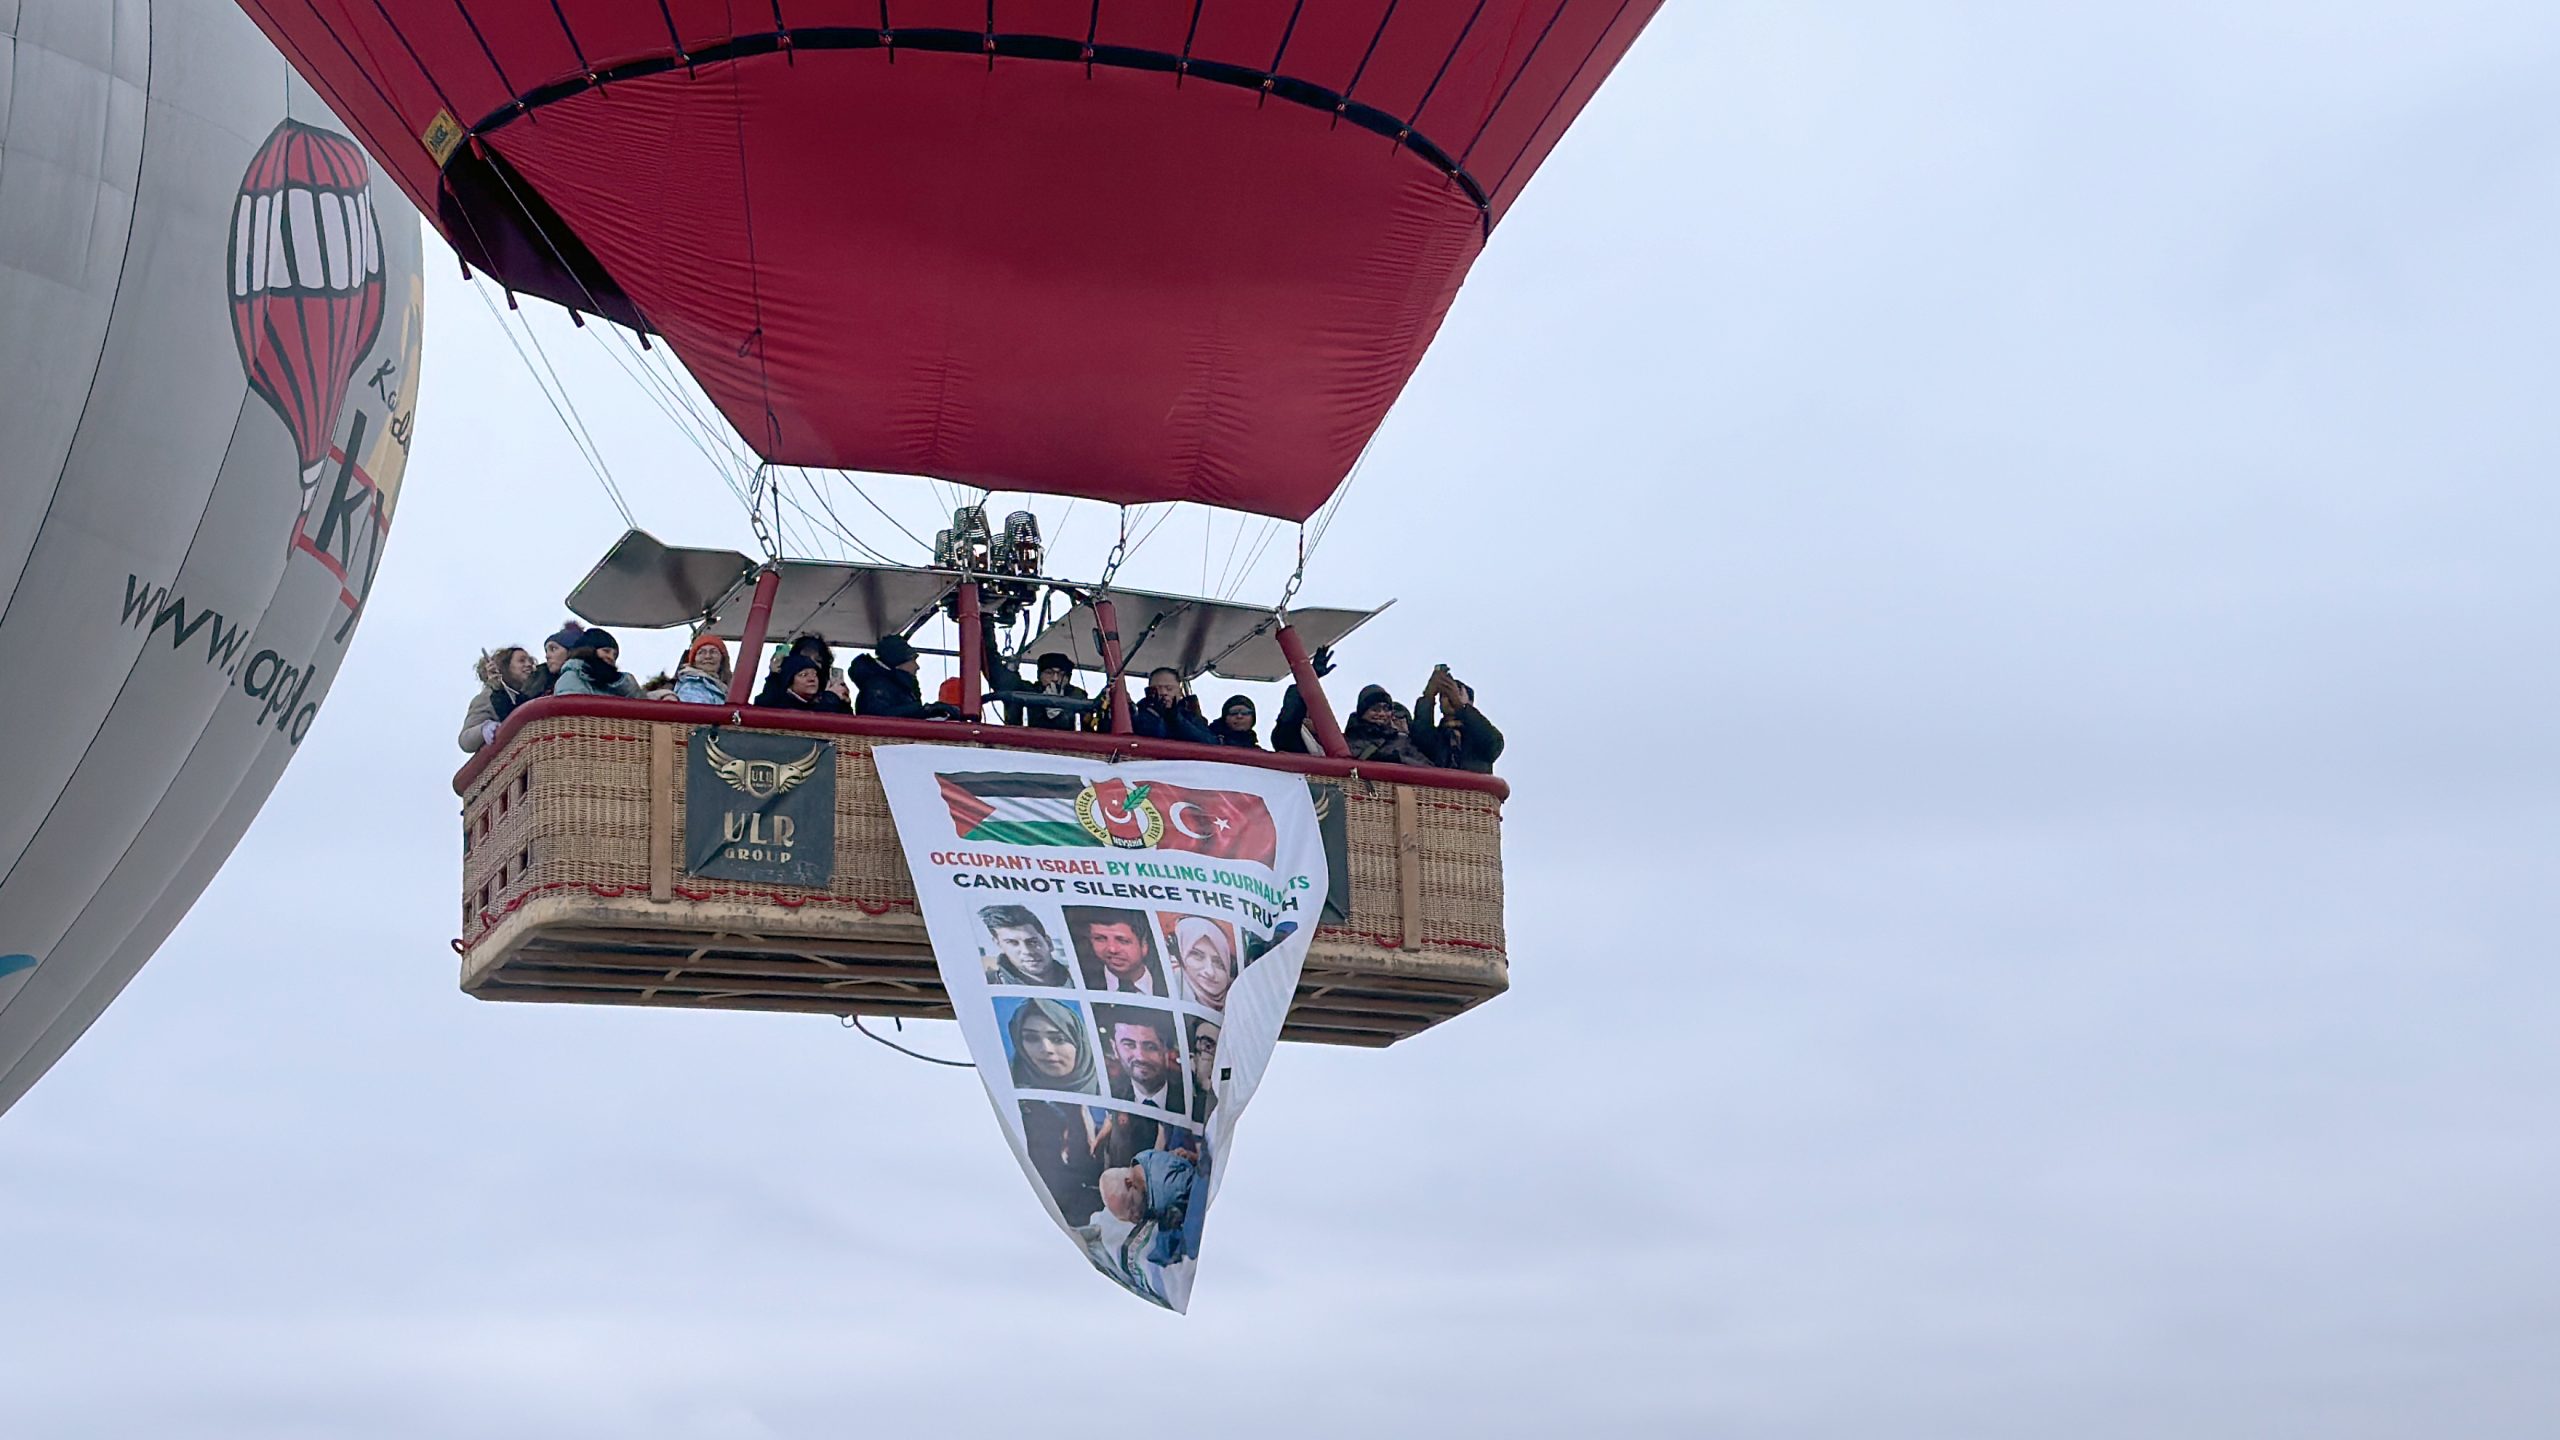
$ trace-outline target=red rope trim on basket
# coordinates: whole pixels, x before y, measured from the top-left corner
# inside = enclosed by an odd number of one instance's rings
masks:
[[[764,899],[793,910],[812,904],[829,905],[851,905],[867,915],[878,916],[893,910],[916,910],[916,902],[894,898],[874,899],[867,897],[838,898],[829,896],[790,895],[779,891],[725,886],[696,891],[671,886],[674,895],[696,902],[723,897],[742,897]],[[479,911],[480,935],[460,946],[466,952],[491,929],[540,894],[560,890],[583,889],[604,899],[646,893],[646,886],[620,886],[570,881],[552,882],[527,889],[494,913],[485,908]]]
[[[1424,799],[1417,799],[1416,808],[1473,815],[1492,815],[1499,820],[1500,814],[1499,807],[1489,802],[1473,804]]]
[[[1316,938],[1321,939],[1328,935],[1339,935],[1369,941],[1382,949],[1400,949],[1403,945],[1402,937],[1349,929],[1335,926],[1319,926]],[[1434,936],[1426,932],[1422,938],[1425,944],[1434,948],[1454,948],[1480,951],[1499,954],[1504,952],[1502,946],[1460,939]]]

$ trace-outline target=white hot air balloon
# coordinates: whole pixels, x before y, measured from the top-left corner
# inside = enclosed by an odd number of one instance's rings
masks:
[[[418,216],[230,0],[11,0],[0,4],[0,673],[42,679],[17,688],[0,746],[0,1110],[15,1102],[95,1019],[174,927],[235,845],[311,727],[361,615],[394,511],[413,418],[424,308]]]

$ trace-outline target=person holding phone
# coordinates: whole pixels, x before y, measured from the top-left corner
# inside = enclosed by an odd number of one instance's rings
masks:
[[[1142,737],[1179,740],[1202,744],[1218,743],[1180,672],[1170,667],[1159,667],[1150,673],[1145,697],[1135,706],[1132,719],[1135,732]]]
[[[1412,727],[1414,743],[1436,767],[1490,775],[1506,741],[1500,731],[1475,707],[1473,688],[1455,680],[1446,663],[1436,666],[1414,708]]]

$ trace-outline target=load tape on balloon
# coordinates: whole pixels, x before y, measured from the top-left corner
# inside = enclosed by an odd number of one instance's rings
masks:
[[[1205,1223],[1239,1119],[1272,1056],[1326,895],[1327,866],[1309,789],[1301,778],[1258,768],[1199,762],[1113,764],[1070,757],[912,744],[873,751],[953,1009],[1006,1137],[1042,1202],[1098,1271],[1137,1295],[1176,1311],[1186,1310]]]

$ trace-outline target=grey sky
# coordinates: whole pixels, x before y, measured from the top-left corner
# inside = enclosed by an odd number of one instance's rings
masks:
[[[27,1436],[705,1437],[1102,1431],[1208,1414],[1221,1434],[1722,1434],[1783,1437],[2542,1436],[2560,1407],[2560,1197],[2554,642],[2560,11],[2530,3],[1819,6],[1686,2],[1659,19],[1499,233],[1318,555],[1309,600],[1399,600],[1337,677],[1412,689],[1445,658],[1509,733],[1512,995],[1391,1052],[1284,1051],[1242,1132],[1187,1320],[1154,1315],[1093,1276],[1041,1215],[967,1075],[915,1065],[823,1020],[480,1005],[455,992],[452,742],[478,645],[537,638],[619,524],[474,295],[432,264],[427,394],[395,542],[361,640],[313,737],[226,873],[115,1009],[0,1125],[0,1430]],[[737,509],[587,335],[539,327],[643,524],[673,541],[743,543]],[[1202,524],[1180,513],[1131,567],[1137,583],[1196,581]],[[1060,548],[1095,554],[1108,521],[1083,507]],[[924,486],[882,485],[911,527],[932,523]]]

